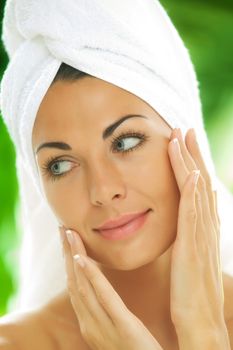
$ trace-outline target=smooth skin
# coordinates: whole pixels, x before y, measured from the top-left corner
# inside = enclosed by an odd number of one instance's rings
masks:
[[[121,348],[130,349],[139,345],[137,335],[144,333],[142,341],[149,342],[151,349],[201,349],[202,345],[195,340],[210,341],[213,333],[223,349],[229,349],[228,336],[232,338],[233,329],[232,324],[233,309],[231,303],[233,288],[232,278],[221,274],[217,241],[219,226],[214,196],[201,154],[190,130],[183,140],[179,130],[172,130],[157,112],[135,95],[98,78],[86,78],[75,82],[57,82],[48,90],[39,109],[33,131],[33,150],[42,143],[50,141],[63,141],[71,146],[73,150],[63,150],[48,148],[41,149],[36,156],[40,178],[49,204],[61,225],[74,231],[76,240],[72,247],[64,240],[65,262],[67,267],[68,291],[56,298],[38,312],[22,317],[20,332],[15,332],[20,321],[11,321],[1,327],[0,333],[27,348],[24,332],[29,335],[32,326],[36,324],[41,333],[32,331],[39,336],[35,345],[48,349],[56,348],[58,342],[61,348],[80,349],[107,349],[113,338],[115,346],[121,343]],[[123,213],[148,209],[153,209],[148,220],[139,233],[132,238],[120,241],[106,241],[92,230],[107,219],[116,217]],[[150,137],[141,146],[126,154],[112,150],[110,140],[102,140],[102,130],[122,116],[128,114],[142,114],[148,118],[132,118],[119,125],[113,136],[131,130],[145,134]],[[55,182],[43,171],[44,164],[50,157],[59,157],[64,160],[63,167],[68,173]],[[77,253],[90,257],[88,268],[82,270],[72,256]],[[201,173],[196,190],[186,179],[193,169],[200,169]],[[95,319],[105,318],[104,329],[111,326],[108,339],[103,331],[103,325]],[[175,137],[179,138],[180,152],[175,150],[170,141]],[[122,326],[130,321],[131,328],[126,329]],[[22,334],[12,338],[12,326],[15,334]],[[202,337],[203,333],[210,335],[207,340]],[[225,303],[223,307],[223,291],[225,296]],[[110,319],[115,319],[115,328]],[[127,141],[124,147],[130,147]],[[94,327],[88,327],[89,321]],[[85,293],[87,286],[90,293]]]

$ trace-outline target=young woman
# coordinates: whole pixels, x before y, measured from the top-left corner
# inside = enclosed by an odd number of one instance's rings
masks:
[[[194,129],[190,127],[184,136],[180,128],[172,128],[163,116],[145,100],[133,93],[104,79],[82,72],[63,62],[37,107],[32,126],[30,153],[34,155],[32,164],[36,169],[35,179],[58,222],[67,276],[67,289],[39,308],[2,317],[0,329],[0,344],[2,349],[71,349],[153,350],[218,349],[230,350],[233,345],[233,308],[231,304],[233,289],[233,278],[222,272],[220,258],[220,221],[217,205],[217,195],[212,186],[212,181]],[[57,264],[52,255],[48,266]],[[30,123],[30,116],[22,109],[24,115]],[[39,253],[43,257],[44,245]]]

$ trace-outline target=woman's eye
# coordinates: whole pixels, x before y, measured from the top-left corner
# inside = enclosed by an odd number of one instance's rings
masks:
[[[69,161],[63,160],[62,160],[54,162],[50,167],[50,171],[51,169],[52,174],[57,175],[59,176],[68,171],[71,169],[71,162]]]
[[[126,137],[116,142],[115,148],[119,150],[120,151],[127,151],[132,148],[133,148],[140,142],[139,138],[131,137]]]
[[[129,152],[133,151],[142,146],[150,137],[140,132],[136,132],[129,130],[129,131],[119,135],[113,138],[111,142],[111,150],[115,153],[119,153],[119,151],[122,155],[126,155]],[[53,158],[49,158],[42,167],[42,169],[47,176],[53,180],[57,180],[60,178],[69,174],[73,167],[72,162],[68,160]]]
[[[51,158],[47,160],[43,166],[42,164],[42,172],[50,179],[51,177],[51,180],[56,180],[62,177],[63,176],[67,175],[72,168],[72,163],[71,161]]]
[[[144,134],[140,132],[127,131],[129,132],[122,134],[118,136],[113,138],[112,143],[111,141],[112,146],[111,147],[112,151],[117,152],[121,152],[122,154],[126,154],[126,153],[134,150],[143,144],[149,137]]]

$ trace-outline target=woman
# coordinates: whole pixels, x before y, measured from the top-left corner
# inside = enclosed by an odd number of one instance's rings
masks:
[[[18,170],[20,164],[26,163],[30,169],[35,188],[39,189],[60,225],[61,242],[63,246],[68,288],[39,308],[3,318],[1,328],[2,348],[23,348],[68,349],[220,349],[231,349],[233,341],[233,309],[230,302],[233,289],[233,278],[221,272],[219,241],[220,227],[216,193],[211,186],[212,179],[200,146],[196,141],[194,129],[190,127],[185,135],[173,125],[176,116],[178,125],[185,125],[186,106],[191,106],[189,115],[194,117],[198,114],[197,95],[192,81],[191,70],[185,66],[177,73],[185,76],[177,82],[173,69],[163,68],[162,59],[172,43],[163,51],[165,44],[161,43],[161,59],[154,63],[162,76],[171,80],[155,79],[143,75],[139,83],[129,69],[127,82],[123,73],[116,63],[116,72],[108,70],[112,63],[111,51],[106,66],[99,65],[99,50],[93,51],[86,58],[97,58],[96,66],[92,68],[84,59],[85,69],[80,73],[75,66],[79,65],[69,43],[72,38],[56,37],[57,41],[46,35],[44,30],[48,21],[36,12],[36,2],[25,12],[26,1],[22,1],[20,6],[7,7],[9,12],[14,8],[20,31],[28,39],[12,58],[14,71],[18,71],[28,52],[35,56],[20,77],[11,86],[13,69],[6,73],[2,85],[2,102],[3,112],[19,153]],[[140,9],[153,10],[153,16],[159,15],[158,31],[164,26],[163,22],[166,18],[159,4],[149,3],[138,9],[138,15],[142,16]],[[44,43],[39,42],[38,33],[45,36],[44,40],[52,53],[61,60],[47,63],[51,70],[46,70],[41,57],[47,57],[43,51]],[[203,132],[200,121],[195,119],[190,123],[198,132],[197,139],[201,138],[204,150]],[[170,63],[178,67],[182,59],[186,60],[184,52]],[[152,100],[148,87],[152,81],[152,88],[161,86]],[[35,13],[42,19],[27,31]],[[151,67],[152,63],[143,54],[136,58]],[[62,55],[67,55],[72,65],[61,63]],[[80,3],[81,10],[89,12],[88,2]],[[110,11],[116,4],[107,0],[104,4]],[[170,24],[166,21],[164,29],[169,28],[169,32],[163,36],[164,41],[170,34]],[[54,15],[56,20],[62,12],[60,7]],[[125,11],[132,5],[129,1],[124,3]],[[100,18],[95,12],[93,16],[97,25]],[[51,258],[49,265],[56,266],[56,260]],[[96,11],[103,10],[96,0]],[[68,32],[65,22],[61,32]],[[36,64],[42,71],[34,73]],[[57,34],[57,28],[52,27],[52,33]],[[124,54],[127,50],[127,46],[122,45]],[[83,260],[85,264],[84,269],[79,265]],[[119,29],[121,35],[124,28],[123,24]],[[86,32],[85,41],[91,40]],[[73,19],[71,11],[69,17],[71,24]],[[106,41],[107,33],[103,31],[103,37]],[[122,228],[110,228],[124,224]],[[43,260],[43,251],[38,254]],[[138,42],[139,52],[143,49]],[[187,92],[186,83],[191,88]],[[105,70],[100,73],[100,66]],[[121,52],[119,44],[116,48]]]

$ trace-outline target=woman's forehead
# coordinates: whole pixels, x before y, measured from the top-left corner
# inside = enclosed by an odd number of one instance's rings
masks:
[[[42,107],[45,104],[56,102],[60,105],[64,102],[75,101],[81,106],[87,107],[91,105],[108,107],[106,106],[115,106],[133,103],[142,104],[146,104],[141,98],[130,92],[122,88],[101,79],[93,77],[86,77],[82,79],[74,81],[59,81],[53,84],[48,90],[44,98],[41,103]],[[56,105],[52,104],[56,107]]]
[[[52,85],[46,94],[39,108],[33,130],[33,139],[39,137],[42,132],[44,138],[57,131],[66,133],[73,128],[77,128],[81,130],[88,129],[92,126],[92,129],[98,132],[108,125],[122,117],[128,115],[141,115],[145,116],[144,121],[148,122],[152,121],[154,126],[159,128],[164,127],[171,129],[162,117],[146,102],[137,96],[117,86],[97,78],[86,77],[81,80],[72,82],[66,81],[59,81]],[[139,118],[133,118],[134,125],[141,123]]]
[[[36,118],[36,122],[43,126],[44,123],[65,122],[72,122],[87,123],[95,121],[101,123],[101,120],[116,118],[126,112],[135,111],[142,111],[145,104],[137,97],[111,84],[107,84],[99,80],[96,82],[84,82],[84,78],[83,81],[73,82],[57,82],[48,90],[39,108]],[[89,78],[86,80],[95,80]]]

